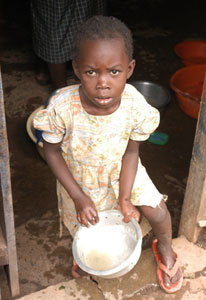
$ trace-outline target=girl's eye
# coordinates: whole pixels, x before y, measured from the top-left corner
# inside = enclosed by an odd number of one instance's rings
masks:
[[[93,70],[88,70],[90,71],[86,71],[87,74],[91,76],[93,76],[97,73]]]
[[[114,75],[118,75],[120,71],[118,70],[111,70],[111,74]]]

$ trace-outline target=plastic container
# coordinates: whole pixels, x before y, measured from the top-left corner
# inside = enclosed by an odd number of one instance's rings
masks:
[[[31,113],[27,120],[26,125],[26,129],[28,134],[31,139],[36,145],[36,147],[40,155],[43,159],[45,159],[44,156],[43,149],[43,145],[42,141],[39,141],[37,145],[37,137],[35,133],[35,128],[33,126],[33,119],[36,113],[42,109],[44,108],[44,106],[40,106],[40,107],[36,109],[36,110]]]
[[[179,56],[183,63],[183,64],[187,65],[202,64],[206,64],[206,41],[200,40],[187,40],[177,44],[174,49],[176,54]]]
[[[199,110],[202,92],[203,84],[204,79],[206,71],[206,64],[200,65],[192,65],[184,67],[176,71],[172,76],[170,80],[170,85],[171,89],[175,92],[178,102],[179,106],[185,113],[193,118],[197,119]]]

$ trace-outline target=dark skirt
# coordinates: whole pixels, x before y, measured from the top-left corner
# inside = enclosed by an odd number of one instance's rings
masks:
[[[51,63],[64,63],[72,59],[71,55],[72,41],[75,36],[75,33],[79,25],[89,18],[94,15],[105,15],[105,0],[40,0],[31,0],[31,12],[33,32],[33,47],[35,54],[45,61]]]

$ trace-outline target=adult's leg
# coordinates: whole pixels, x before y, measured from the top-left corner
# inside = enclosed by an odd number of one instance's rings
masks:
[[[54,90],[57,89],[64,87],[67,85],[66,78],[66,63],[56,64],[48,63],[48,67],[52,83],[52,87]]]
[[[35,60],[35,78],[37,82],[41,85],[48,85],[50,81],[50,78],[48,68],[48,64],[43,60],[37,56],[36,55],[34,56]]]
[[[174,265],[176,260],[176,256],[172,248],[172,232],[171,217],[166,205],[163,199],[158,206],[154,208],[147,206],[139,206],[138,208],[140,211],[148,220],[158,241],[157,248],[159,254],[162,262],[168,269],[172,269]],[[181,272],[179,269],[171,280],[170,280],[169,276],[164,273],[164,282],[167,287],[176,282],[181,276]]]

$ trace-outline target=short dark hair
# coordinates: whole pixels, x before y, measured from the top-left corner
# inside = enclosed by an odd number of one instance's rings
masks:
[[[73,41],[72,57],[75,61],[79,55],[81,40],[85,40],[106,39],[121,38],[123,39],[125,46],[126,52],[128,56],[130,61],[132,60],[133,56],[133,41],[132,34],[130,30],[123,22],[116,18],[111,16],[107,16],[97,15],[99,16],[94,16],[90,18],[78,28]]]

